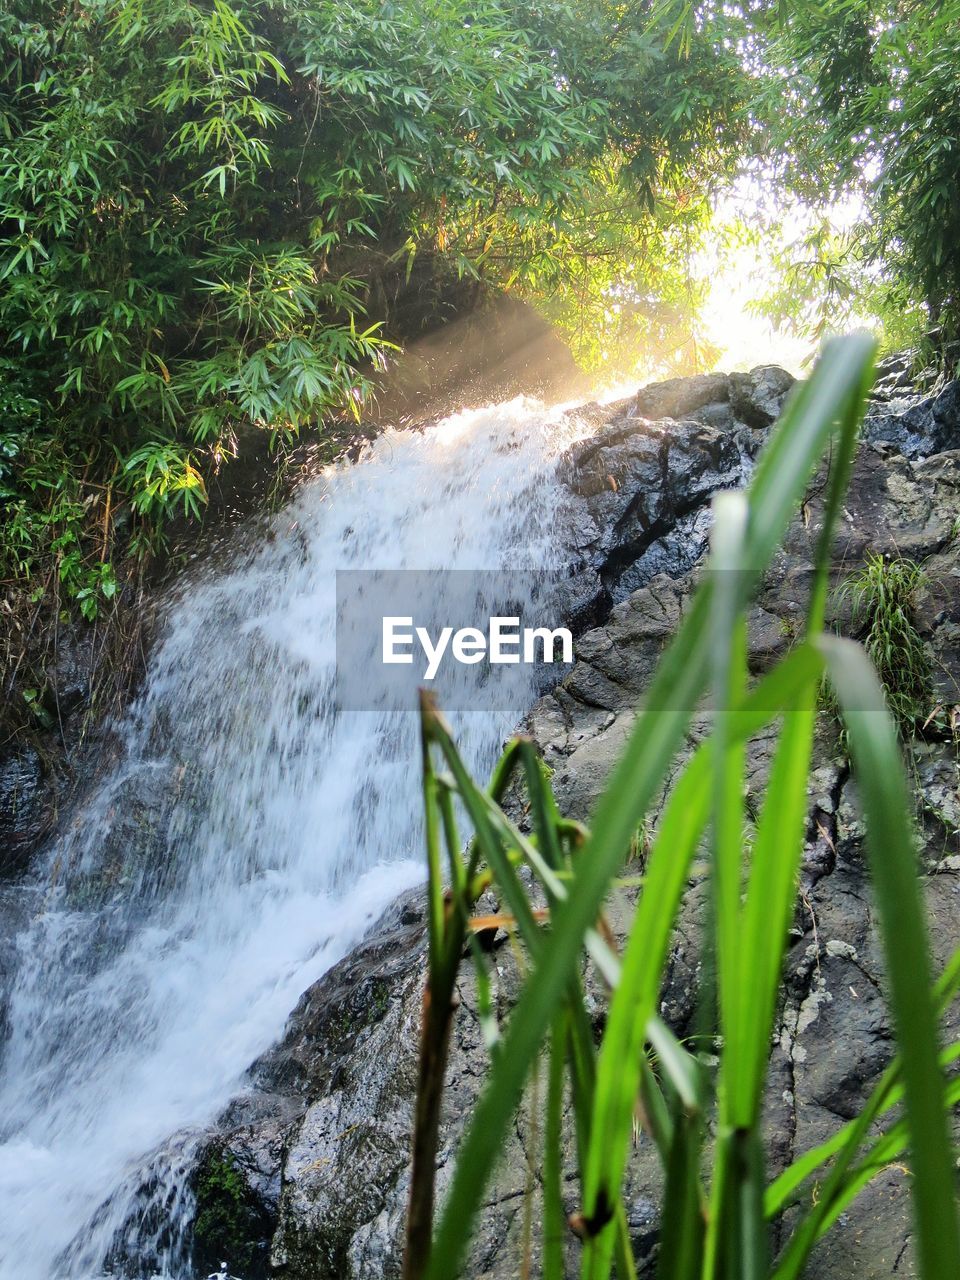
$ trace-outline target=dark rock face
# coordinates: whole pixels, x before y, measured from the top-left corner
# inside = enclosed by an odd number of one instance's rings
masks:
[[[795,383],[793,376],[777,366],[757,366],[748,373],[714,374],[672,379],[645,387],[635,399],[631,415],[652,420],[669,418],[674,420],[691,419],[707,425],[729,426],[739,422],[757,430],[767,428],[780,416],[786,399]]]
[[[22,874],[31,857],[53,829],[62,801],[69,793],[86,738],[83,714],[90,704],[91,673],[95,664],[95,633],[88,623],[79,620],[59,626],[57,643],[50,652],[36,653],[29,671],[33,686],[28,705],[20,684],[8,675],[5,701],[0,710],[0,878]],[[108,736],[92,733],[91,740]]]
[[[568,533],[582,560],[568,614],[578,631],[602,619],[612,603],[621,601],[662,572],[677,577],[688,571],[702,555],[709,534],[709,499],[717,490],[739,486],[750,469],[752,449],[742,437],[747,427],[733,418],[728,404],[730,380],[724,374],[677,380],[652,385],[602,418],[595,433],[574,445],[560,463],[560,475],[572,495],[565,517]],[[708,425],[710,415],[723,418],[723,425]],[[690,412],[690,420],[676,421],[672,415]],[[659,421],[648,420],[653,412],[661,416]]]
[[[633,416],[654,420],[665,418],[680,419],[691,417],[695,412],[708,406],[724,404],[730,400],[730,379],[724,374],[712,374],[686,378],[677,378],[649,385],[638,393],[633,404]]]
[[[24,744],[0,762],[0,874],[16,873],[24,868],[30,856],[52,824],[54,818],[53,797],[47,784],[47,774],[39,753],[32,745]]]
[[[561,476],[574,498],[567,518],[586,573],[595,575],[595,598],[618,603],[662,573],[678,578],[695,566],[705,550],[709,534],[709,500],[716,491],[742,486],[749,475],[764,429],[777,418],[794,383],[792,375],[774,366],[762,366],[747,374],[716,374],[652,384],[614,412],[595,434],[573,446],[561,463]]]
[[[737,486],[744,472],[744,462],[734,435],[694,423],[666,424],[614,420],[594,438],[574,446],[561,464],[561,475],[577,501],[575,526],[578,549],[613,599],[619,600],[660,572],[683,573],[695,563],[704,548],[708,528],[702,515],[711,495],[719,489]]]
[[[730,376],[730,402],[735,415],[749,426],[762,429],[768,427],[779,418],[795,380],[789,373],[776,366],[760,366],[745,374],[737,373]]]
[[[252,1068],[255,1090],[229,1110],[213,1144],[241,1170],[272,1218],[270,1274],[300,1280],[396,1280],[400,1271],[424,964],[420,900],[410,894],[364,944],[307,992],[291,1019],[284,1042]],[[570,494],[570,528],[584,560],[575,595],[591,602],[572,673],[532,709],[526,725],[552,769],[558,804],[572,817],[587,819],[632,727],[636,702],[682,618],[708,533],[710,496],[747,478],[756,444],[790,387],[789,375],[765,367],[735,378],[647,388],[643,408],[666,418],[671,408],[697,420],[651,422],[623,405],[561,463]],[[828,1137],[857,1110],[893,1054],[881,947],[873,919],[855,786],[825,727],[810,784],[809,825],[765,1101],[772,1172]],[[836,556],[836,577],[850,571],[869,549],[923,557],[930,577],[927,637],[936,662],[939,700],[960,703],[960,579],[956,574],[956,531],[960,517],[960,452],[940,452],[924,461],[865,444],[855,464]],[[953,743],[928,742],[915,748],[923,874],[937,964],[944,964],[960,936],[960,779]],[[871,1280],[917,1273],[912,1251],[908,1174],[891,1166],[857,1199],[815,1255],[810,1280]],[[538,1122],[526,1097],[491,1181],[464,1276],[468,1280],[515,1280],[524,1245],[524,1207],[539,1159]],[[762,672],[794,643],[803,614],[822,512],[825,472],[815,479],[749,617],[750,669]],[[464,966],[442,1120],[438,1194],[447,1188],[469,1113],[485,1082],[488,1061],[470,966]],[[708,896],[706,883],[691,884],[678,922],[661,1010],[680,1036],[692,1030]],[[624,1193],[640,1276],[652,1276],[656,1265],[662,1175],[652,1144],[642,1136],[631,1156]],[[523,980],[509,946],[496,950],[495,1008],[508,1012]],[[752,744],[748,790],[758,796],[768,774],[773,740]],[[628,931],[635,900],[625,891],[612,897],[608,918],[619,939]],[[572,1136],[565,1134],[566,1210],[578,1209]],[[566,1243],[569,1275],[579,1274],[579,1246],[572,1233]],[[605,996],[588,977],[587,994],[601,1018]],[[960,1014],[952,1013],[945,1033],[960,1035]],[[692,725],[689,750],[702,729]]]
[[[937,393],[923,397],[909,396],[897,396],[878,403],[870,410],[865,426],[865,437],[872,442],[888,445],[907,458],[916,459],[960,448],[960,381],[951,381]]]
[[[226,1135],[210,1145],[215,1158],[243,1174],[260,1213],[270,1217],[272,1265],[280,1274],[312,1280],[398,1274],[413,1101],[416,1085],[419,1015],[425,957],[425,935],[419,894],[404,895],[368,941],[332,969],[300,999],[283,1042],[255,1064],[251,1072],[257,1091],[237,1101],[223,1120]]]

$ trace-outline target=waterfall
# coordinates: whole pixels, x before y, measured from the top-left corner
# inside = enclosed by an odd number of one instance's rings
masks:
[[[561,568],[554,459],[577,430],[576,419],[527,400],[457,414],[423,433],[387,430],[359,463],[329,470],[309,483],[266,528],[233,539],[229,565],[188,573],[168,607],[139,698],[118,727],[122,749],[18,895],[24,910],[0,1069],[0,1280],[93,1280],[106,1274],[189,1276],[182,1238],[190,1200],[186,1174],[196,1142],[240,1089],[250,1062],[277,1040],[299,995],[352,947],[397,893],[423,879],[415,716],[338,711],[333,704],[336,568]],[[482,775],[536,693],[532,685],[513,694],[513,705],[453,716],[466,756]]]

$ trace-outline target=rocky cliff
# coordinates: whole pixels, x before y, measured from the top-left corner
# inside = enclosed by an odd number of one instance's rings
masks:
[[[249,1091],[224,1114],[197,1176],[196,1258],[201,1267],[225,1257],[246,1280],[271,1274],[298,1280],[390,1280],[399,1275],[425,948],[421,903],[416,893],[399,902],[365,943],[302,997],[281,1044],[251,1068]],[[526,726],[552,768],[558,801],[571,816],[586,818],[631,725],[634,705],[681,616],[707,542],[711,494],[742,482],[793,381],[779,369],[761,367],[749,374],[680,380],[647,388],[630,402],[584,413],[593,428],[561,463],[583,568],[573,584],[571,612],[581,625],[575,670],[532,709]],[[770,1161],[775,1169],[852,1117],[892,1054],[882,964],[864,865],[855,786],[826,716],[810,796],[809,826],[767,1098]],[[937,724],[950,726],[960,678],[960,589],[956,572],[960,527],[960,395],[955,385],[910,395],[902,365],[884,368],[852,480],[834,567],[838,582],[872,550],[923,560],[927,574],[921,621],[935,671]],[[930,727],[911,744],[924,875],[935,949],[941,964],[960,936],[960,806],[957,746],[951,732]],[[907,1170],[898,1165],[872,1183],[817,1254],[813,1274],[824,1280],[916,1275],[911,1245]],[[518,1116],[481,1215],[467,1275],[497,1280],[517,1276],[527,1206],[539,1214],[537,1128],[529,1098]],[[815,479],[752,612],[750,664],[758,673],[793,642],[804,611],[825,472]],[[486,1079],[486,1057],[471,976],[465,969],[448,1078],[438,1181],[442,1195],[470,1109]],[[706,887],[694,880],[675,939],[662,1012],[680,1035],[690,1028],[698,979],[698,941]],[[626,1197],[630,1226],[643,1275],[657,1254],[659,1166],[651,1145],[641,1136],[630,1164]],[[499,1008],[508,1009],[520,982],[513,951],[495,939]],[[626,931],[633,903],[625,890],[610,905],[614,930]],[[759,786],[769,762],[763,740],[752,751],[752,777]],[[567,1208],[578,1208],[571,1158]],[[604,1017],[601,992],[593,992],[596,1024]],[[849,626],[842,600],[835,605],[837,625]],[[575,1274],[577,1242],[570,1234],[570,1275]]]

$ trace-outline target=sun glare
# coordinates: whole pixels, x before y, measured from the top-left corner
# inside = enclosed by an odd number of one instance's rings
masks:
[[[798,376],[807,371],[818,345],[813,337],[776,326],[761,310],[758,304],[783,277],[783,252],[794,247],[797,256],[804,252],[803,240],[817,223],[825,220],[831,231],[843,236],[866,216],[862,200],[853,196],[824,210],[799,205],[787,210],[771,207],[764,195],[769,186],[762,176],[753,175],[742,178],[719,203],[716,213],[717,230],[713,246],[704,251],[695,265],[699,278],[709,282],[707,297],[699,318],[706,341],[719,352],[713,367],[728,370],[748,369],[760,363],[777,363]],[[750,229],[752,242],[736,244],[736,225]]]

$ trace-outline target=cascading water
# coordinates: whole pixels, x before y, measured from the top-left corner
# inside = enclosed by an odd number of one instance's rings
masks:
[[[556,521],[561,495],[552,464],[577,424],[526,400],[456,415],[423,434],[387,431],[359,464],[318,477],[226,571],[192,577],[173,603],[141,696],[121,727],[123,753],[25,889],[30,914],[17,939],[18,965],[0,1071],[0,1280],[87,1280],[129,1265],[132,1274],[189,1275],[180,1235],[190,1197],[183,1184],[192,1144],[242,1086],[244,1070],[278,1037],[298,995],[351,947],[398,891],[422,879],[415,717],[336,711],[333,701],[335,568],[560,568]],[[534,695],[533,686],[515,692],[515,705],[454,718],[466,753],[481,774]]]

